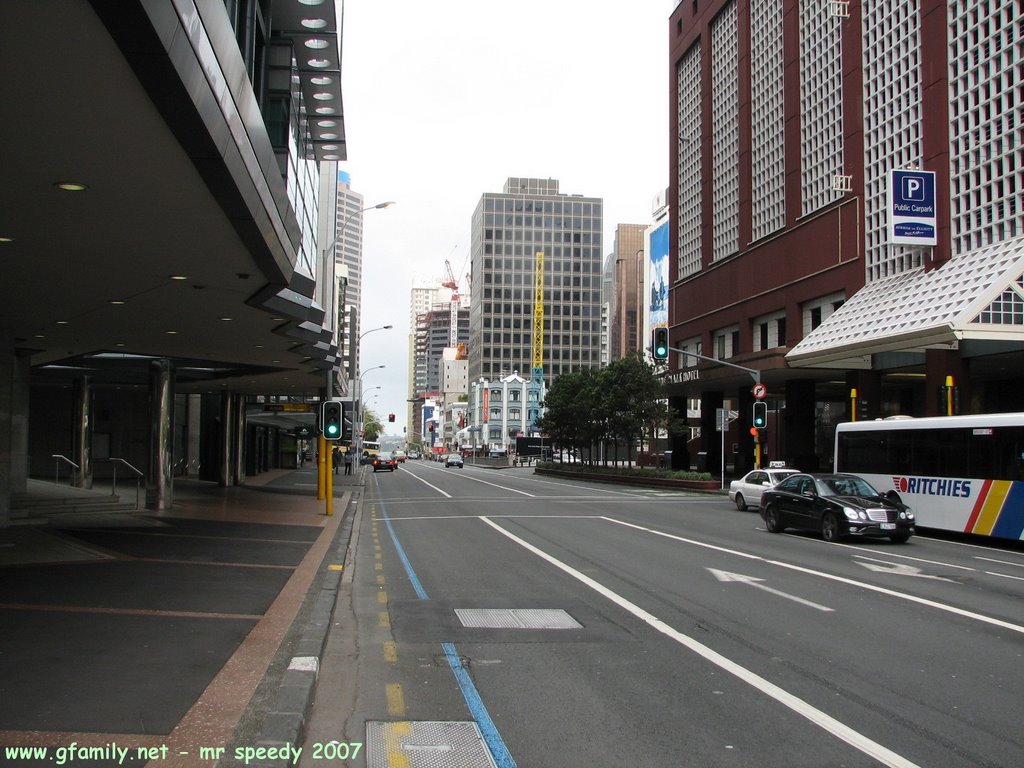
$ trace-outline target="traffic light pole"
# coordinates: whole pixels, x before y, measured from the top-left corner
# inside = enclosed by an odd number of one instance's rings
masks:
[[[755,384],[760,383],[760,371],[742,366],[715,358],[704,356],[700,354],[677,348],[669,347],[670,350],[684,355],[719,364],[725,366],[741,370],[751,375]]]

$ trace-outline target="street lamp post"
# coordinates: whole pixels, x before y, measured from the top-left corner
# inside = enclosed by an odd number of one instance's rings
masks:
[[[362,420],[363,414],[362,391],[362,378],[368,373],[374,370],[386,368],[384,364],[367,369],[358,378],[359,390],[358,411],[357,420],[353,427],[354,431],[358,427],[358,438],[357,455],[361,455],[363,438],[362,434],[363,428]]]
[[[386,208],[396,204],[395,201],[387,201],[360,209],[349,214],[343,219],[337,231],[338,233],[334,240],[323,250],[323,257],[326,262],[328,252],[332,251],[342,240],[348,225],[353,218],[369,210]],[[333,393],[333,378],[335,371],[333,367],[328,373],[327,390],[327,398]],[[335,306],[337,306],[337,279],[335,278],[331,293]],[[355,352],[350,350],[350,370],[354,372]],[[340,324],[337,319],[335,324]]]

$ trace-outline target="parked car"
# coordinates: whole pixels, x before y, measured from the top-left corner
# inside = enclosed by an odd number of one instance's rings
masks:
[[[915,516],[912,510],[903,503],[882,495],[863,478],[850,474],[812,474],[798,473],[784,479],[775,487],[764,492],[761,498],[761,515],[769,532],[779,533],[789,527],[818,531],[826,541],[834,542],[845,536],[887,537],[897,543],[906,543],[914,532]]]
[[[404,451],[398,450],[392,454],[399,463],[403,463],[407,460],[407,455]]]
[[[459,468],[463,468],[464,464],[462,456],[458,454],[447,454],[444,460],[445,467],[457,466]]]
[[[408,459],[413,460],[418,460],[422,458],[420,452],[415,450],[410,450],[407,455]]]
[[[743,511],[749,506],[760,507],[763,492],[774,486],[787,477],[798,473],[800,470],[784,468],[770,468],[762,470],[752,470],[743,477],[731,482],[728,493],[729,499],[734,502],[738,510]]]
[[[373,457],[372,464],[374,472],[386,470],[389,471],[396,471],[398,462],[392,454],[379,454]]]

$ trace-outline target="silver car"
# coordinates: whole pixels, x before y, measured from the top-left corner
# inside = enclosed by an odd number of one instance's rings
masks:
[[[761,470],[752,470],[743,477],[730,483],[728,494],[730,500],[734,502],[738,510],[746,510],[748,506],[760,507],[762,493],[773,487],[787,477],[798,473],[798,470],[789,468],[770,468]]]

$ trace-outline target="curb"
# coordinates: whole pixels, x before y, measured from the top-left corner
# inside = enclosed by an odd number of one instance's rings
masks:
[[[264,676],[265,696],[269,701],[254,736],[246,745],[265,752],[266,756],[249,760],[244,764],[253,768],[294,768],[296,751],[304,746],[307,721],[314,700],[321,659],[325,649],[333,618],[336,601],[343,574],[342,570],[327,570],[326,563],[345,563],[354,528],[357,506],[361,501],[358,493],[352,493],[342,514],[346,516],[321,564],[320,575],[307,594],[302,611],[293,624],[275,659],[275,666],[288,662],[278,682],[273,682],[274,673],[269,669]],[[227,768],[235,763],[218,761],[218,767]]]

